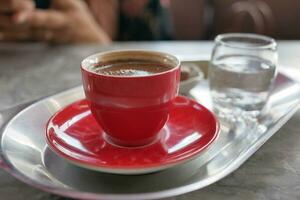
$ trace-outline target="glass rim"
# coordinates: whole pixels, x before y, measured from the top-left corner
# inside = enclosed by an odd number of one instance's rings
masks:
[[[272,49],[276,49],[277,45],[276,40],[271,37],[268,36],[251,33],[224,33],[226,34],[221,34],[217,36],[216,35],[215,42],[218,43],[219,43],[227,47],[234,48],[244,49],[249,50],[259,50]],[[237,38],[242,38],[257,39],[266,42],[266,44],[256,45],[257,46],[252,46],[240,45],[244,42],[240,42],[241,44],[233,44],[229,42],[224,41],[224,39],[234,39]]]

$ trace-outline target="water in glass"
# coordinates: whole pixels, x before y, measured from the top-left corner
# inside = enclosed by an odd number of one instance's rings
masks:
[[[267,60],[256,57],[241,55],[233,55],[231,56],[227,56],[221,57],[217,60],[212,61],[209,71],[210,88],[214,106],[216,110],[225,114],[235,112],[237,113],[242,112],[247,112],[252,115],[259,115],[268,100],[270,90],[275,76],[275,65]]]

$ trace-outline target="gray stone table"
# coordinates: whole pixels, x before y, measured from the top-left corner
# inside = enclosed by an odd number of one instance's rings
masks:
[[[49,46],[41,44],[0,44],[0,110],[28,100],[47,95],[79,85],[81,81],[79,66],[80,61],[86,56],[96,52],[111,49],[151,49],[169,52],[175,54],[189,57],[194,55],[208,57],[212,48],[212,42],[153,42],[151,43],[117,43],[110,46]],[[300,199],[300,111],[291,118],[291,120],[242,166],[232,174],[220,181],[204,189],[180,196],[171,198],[168,200],[174,199],[179,200],[183,199],[192,200],[206,199],[237,200],[241,199],[258,200],[263,200],[267,199],[276,200],[286,199],[293,200]],[[22,183],[0,170],[0,200],[44,200],[65,199],[65,198],[43,192]],[[300,41],[279,41],[279,54],[280,64],[293,66],[300,69]],[[298,75],[300,81],[300,73]]]

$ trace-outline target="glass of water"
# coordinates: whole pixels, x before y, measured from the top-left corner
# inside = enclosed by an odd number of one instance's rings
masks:
[[[243,115],[257,117],[261,115],[265,109],[276,74],[276,68],[278,56],[277,53],[277,45],[274,39],[265,36],[254,34],[232,33],[230,34],[222,34],[216,37],[208,74],[210,90],[213,102],[213,106],[216,113],[220,116],[233,116],[240,117]]]

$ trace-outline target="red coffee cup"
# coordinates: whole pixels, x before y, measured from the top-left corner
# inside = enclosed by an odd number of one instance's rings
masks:
[[[154,141],[158,136],[159,132],[168,120],[169,112],[172,102],[178,93],[180,77],[180,61],[175,57],[169,54],[152,51],[126,50],[124,51],[113,51],[96,54],[88,57],[82,61],[81,67],[84,91],[90,106],[91,112],[106,134],[106,138],[117,145],[128,146],[139,146],[148,144]],[[167,71],[143,76],[118,76],[104,75],[93,71],[92,68],[100,63],[131,61],[140,60],[159,63],[171,66]]]

